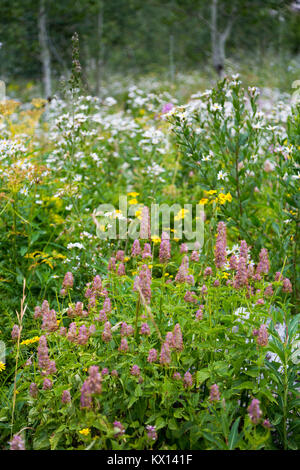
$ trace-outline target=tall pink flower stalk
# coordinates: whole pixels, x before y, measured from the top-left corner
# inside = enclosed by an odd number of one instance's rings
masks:
[[[140,272],[139,273],[136,277],[134,283],[133,290],[139,293],[141,297],[142,301],[143,301],[148,304],[150,303],[151,297],[151,272],[147,265],[145,263],[141,268]]]
[[[161,264],[164,264],[168,262],[171,257],[171,248],[170,243],[169,236],[167,233],[163,232],[162,236],[162,240],[160,245],[159,258]]]
[[[219,222],[218,224],[217,233],[217,237],[215,249],[215,264],[217,268],[222,268],[226,262],[226,226],[224,222]]]
[[[141,215],[140,234],[140,238],[142,239],[149,240],[151,239],[151,235],[150,216],[149,209],[147,206],[143,206]]]

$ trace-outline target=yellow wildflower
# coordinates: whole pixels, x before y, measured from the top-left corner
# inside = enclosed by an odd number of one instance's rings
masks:
[[[4,371],[6,367],[4,363],[2,362],[0,362],[0,372]]]
[[[208,200],[207,198],[202,198],[199,202],[200,205],[204,205],[207,204]]]
[[[132,199],[128,201],[129,205],[133,205],[138,204],[138,202],[136,198]]]
[[[226,202],[226,198],[225,194],[221,193],[220,193],[218,197],[218,202],[222,205],[224,205]]]
[[[212,190],[206,191],[205,189],[204,194],[209,195],[213,195],[217,193],[217,190]]]
[[[181,209],[178,213],[174,218],[174,220],[177,220],[175,221],[182,219],[183,219],[187,212],[188,214],[189,210],[185,209]]]
[[[81,430],[78,432],[82,435],[86,436],[90,433],[90,429],[89,428],[85,428]]]
[[[27,345],[32,344],[38,342],[39,342],[40,338],[39,336],[35,336],[35,337],[25,340],[24,340],[19,344],[23,345]]]
[[[131,192],[126,194],[131,197],[135,198],[140,194],[137,192]]]

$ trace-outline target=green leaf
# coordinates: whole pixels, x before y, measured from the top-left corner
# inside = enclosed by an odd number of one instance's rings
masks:
[[[155,425],[157,430],[161,429],[161,428],[165,427],[166,423],[166,422],[162,417],[158,417],[156,420]]]
[[[244,382],[240,384],[233,387],[235,389],[241,390],[248,389],[253,390],[253,389],[255,386],[255,384],[249,381],[245,381],[247,382]]]
[[[240,420],[240,417],[238,417],[234,423],[232,427],[229,435],[228,444],[230,450],[233,450],[239,440],[238,428]]]
[[[210,377],[210,371],[209,373],[208,369],[203,369],[201,370],[196,372],[196,386],[198,387],[206,380]]]

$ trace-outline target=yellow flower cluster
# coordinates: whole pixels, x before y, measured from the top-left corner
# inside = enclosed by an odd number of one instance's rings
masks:
[[[181,209],[174,218],[174,220],[177,220],[175,221],[183,219],[185,216],[189,211],[186,209]]]
[[[79,431],[80,434],[85,436],[89,435],[90,431],[90,430],[89,428],[85,428]]]
[[[35,343],[39,341],[40,337],[36,336],[35,337],[25,340],[20,343],[22,345],[27,345]]]
[[[55,250],[53,251],[52,252],[52,256],[49,254],[44,252],[38,251],[37,251],[24,255],[25,258],[28,258],[34,260],[34,263],[29,266],[29,269],[31,269],[39,265],[39,264],[46,263],[52,270],[53,268],[53,260],[58,259],[64,259],[67,257],[66,256],[59,253],[58,254]]]
[[[0,361],[0,372],[4,371],[6,367],[4,363]]]
[[[207,191],[204,191],[204,196],[199,202],[199,204],[204,205],[208,203],[211,204],[214,202],[217,204],[223,205],[227,202],[231,202],[232,201],[232,197],[230,193],[225,194],[221,191],[217,196],[217,190],[211,190]],[[210,196],[215,196],[211,198],[210,197]]]
[[[140,194],[137,192],[131,192],[127,193],[128,196],[133,198],[134,199],[130,199],[128,202],[129,205],[134,205],[138,204],[138,200],[135,198]]]
[[[215,201],[220,203],[222,205],[226,203],[227,201],[230,202],[232,201],[232,197],[230,193],[228,192],[227,194],[221,193],[220,193],[216,199],[217,199],[219,200],[217,201],[218,200]]]

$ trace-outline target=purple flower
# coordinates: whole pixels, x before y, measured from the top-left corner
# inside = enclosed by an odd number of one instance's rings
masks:
[[[119,261],[123,261],[124,259],[125,252],[122,250],[118,250],[116,254],[116,260]]]
[[[142,209],[141,214],[140,233],[140,238],[148,240],[151,239],[150,222],[150,216],[149,209],[147,206],[143,206]]]
[[[195,316],[197,320],[202,320],[203,318],[203,311],[204,305],[200,305],[200,307],[197,311]]]
[[[240,244],[240,257],[246,258],[244,259],[247,260],[248,260],[248,248],[247,244],[245,240],[242,240]]]
[[[83,384],[81,390],[80,407],[83,408],[91,408],[92,406],[92,395],[90,389],[88,380],[86,380]]]
[[[205,284],[204,283],[201,289],[201,291],[202,295],[206,295],[208,291],[208,290]]]
[[[138,291],[141,297],[143,302],[145,302],[149,304],[151,299],[151,274],[150,270],[147,265],[144,264],[141,268],[141,269],[138,275],[135,279],[133,289],[134,291]]]
[[[96,394],[100,394],[102,392],[101,377],[98,366],[90,366],[89,371],[89,377],[85,381],[81,389],[81,397],[80,401],[81,405],[81,408],[92,408],[92,396]]]
[[[238,265],[238,261],[235,255],[234,254],[230,257],[229,261],[229,265],[231,270],[236,270]]]
[[[178,372],[174,372],[173,377],[174,380],[178,381],[182,380],[181,374]]]
[[[57,372],[56,365],[55,361],[53,360],[49,362],[49,366],[47,372],[49,375],[54,374]]]
[[[99,296],[101,294],[102,290],[102,283],[100,275],[96,275],[93,279],[92,290],[94,295]]]
[[[11,441],[9,442],[10,446],[10,450],[26,450],[25,447],[25,443],[23,439],[18,435],[14,435]]]
[[[120,345],[118,349],[120,351],[127,352],[129,348],[128,345],[127,339],[126,338],[122,338],[121,341]]]
[[[171,251],[170,240],[167,238],[163,238],[160,245],[159,258],[159,260],[161,264],[167,263],[171,257]]]
[[[149,440],[154,441],[157,439],[157,435],[156,428],[155,426],[147,425],[146,428],[147,436]]]
[[[48,332],[52,332],[57,330],[58,328],[56,313],[54,309],[49,310],[49,308],[48,308],[44,310],[43,311],[43,321],[41,327],[44,330]]]
[[[119,265],[117,272],[117,275],[121,277],[121,276],[125,276],[126,272],[125,274],[125,265],[122,261]]]
[[[268,285],[265,290],[264,293],[265,296],[270,297],[273,295],[273,291],[272,284],[268,284]]]
[[[51,380],[47,378],[45,378],[43,382],[43,390],[48,390],[52,388],[53,384]]]
[[[101,381],[101,376],[99,372],[99,367],[97,366],[90,366],[89,371],[89,378],[88,378],[90,389],[92,394],[100,394],[102,390]]]
[[[153,348],[149,350],[147,361],[150,363],[152,363],[156,361],[157,359],[158,354],[156,349]]]
[[[219,222],[218,224],[217,233],[217,237],[215,249],[215,264],[217,268],[221,268],[226,262],[226,226],[224,222]]]
[[[117,371],[117,369],[116,371],[115,369],[111,371],[111,376],[114,377],[118,377],[119,375]]]
[[[210,388],[210,396],[209,398],[211,402],[215,401],[219,401],[220,399],[220,395],[219,388],[217,384],[213,384]]]
[[[48,353],[47,340],[45,336],[41,336],[39,341],[39,345],[37,350],[38,356],[38,360],[39,368],[41,369],[42,375],[46,375],[51,374],[56,372],[56,370],[55,361],[50,361]]]
[[[131,253],[132,257],[135,257],[141,254],[141,248],[140,243],[138,239],[134,240]]]
[[[262,424],[264,428],[270,429],[271,428],[271,424],[269,420],[267,419],[265,419]]]
[[[83,345],[87,344],[89,337],[89,333],[85,325],[81,325],[83,326],[80,326],[77,338],[77,343],[81,345]]]
[[[112,337],[111,329],[111,325],[109,321],[106,321],[104,325],[104,329],[102,334],[102,338],[105,343],[107,343],[111,341]]]
[[[269,272],[270,266],[269,260],[268,257],[268,253],[267,249],[264,248],[260,251],[259,256],[259,260],[260,260],[257,266],[256,273],[259,274],[266,274]]]
[[[36,319],[41,317],[42,316],[42,312],[41,307],[37,306],[36,306],[34,310],[34,318]]]
[[[165,103],[163,106],[161,113],[164,114],[165,114],[172,110],[174,106],[172,103],[168,102],[169,103]]]
[[[36,383],[31,383],[30,385],[29,392],[30,396],[34,398],[36,398],[38,394],[38,388]]]
[[[180,351],[184,350],[183,349],[183,341],[181,329],[179,322],[174,327],[172,341],[172,346],[175,350]]]
[[[188,247],[186,243],[182,243],[180,246],[180,253],[187,253],[188,251]]]
[[[104,367],[101,372],[101,375],[104,376],[109,374],[109,369],[105,367]]]
[[[144,259],[149,257],[150,259],[152,256],[151,249],[151,245],[149,243],[145,243],[144,246],[143,252],[142,254],[142,258]]]
[[[140,374],[140,369],[138,365],[133,365],[131,369],[130,374],[134,376],[139,376]]]
[[[62,393],[62,398],[61,400],[63,404],[66,404],[71,402],[71,398],[70,391],[68,390],[64,390]]]
[[[74,344],[77,340],[77,326],[75,322],[71,322],[73,323],[70,323],[69,328],[67,335],[67,339],[71,342],[74,342]]]
[[[125,429],[123,425],[118,421],[114,421],[113,426],[114,424],[114,436],[116,437],[120,437],[125,433]]]
[[[11,332],[11,336],[13,340],[17,340],[20,334],[20,330],[19,326],[15,324],[13,327]]]
[[[204,277],[207,277],[212,275],[212,268],[210,267],[206,267],[204,271]]]
[[[288,278],[284,278],[283,281],[283,292],[286,293],[292,293],[292,286],[291,282]]]
[[[74,281],[73,276],[74,275],[70,272],[67,272],[65,275],[63,282],[63,288],[67,289],[69,288],[73,288]]]
[[[184,375],[184,379],[183,380],[184,386],[185,388],[189,388],[192,387],[193,383],[193,379],[191,374],[190,372],[186,372]]]
[[[146,335],[146,336],[150,335],[150,328],[148,324],[147,323],[143,323],[141,326],[140,333],[142,335]]]
[[[189,291],[187,291],[184,297],[184,301],[188,303],[195,303],[195,304],[197,303],[197,299],[193,292]]]
[[[162,346],[161,349],[160,358],[160,362],[162,365],[167,364],[169,364],[171,361],[171,353],[169,345],[166,341]]]
[[[258,331],[257,338],[257,344],[262,347],[266,346],[268,343],[268,337],[267,326],[264,324],[262,324],[259,329]]]
[[[252,423],[256,425],[260,421],[262,414],[262,412],[259,407],[260,403],[258,399],[253,399],[251,402],[251,403],[248,408],[248,410],[249,416],[252,422]]]
[[[246,259],[242,257],[239,258],[238,264],[237,271],[234,282],[233,284],[234,288],[238,289],[244,286],[247,286],[248,282],[248,272],[246,263]]]
[[[199,253],[197,252],[199,251],[192,251],[190,259],[192,260],[190,261],[198,262],[200,257]]]

